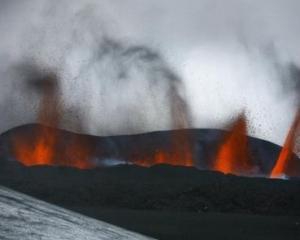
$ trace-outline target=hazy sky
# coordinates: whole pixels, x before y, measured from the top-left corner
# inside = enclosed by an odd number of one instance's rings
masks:
[[[209,127],[222,128],[241,111],[245,111],[249,121],[250,134],[281,144],[288,130],[299,102],[299,76],[291,70],[300,66],[300,0],[187,0],[183,1],[165,0],[76,0],[72,1],[60,0],[29,0],[25,1],[9,0],[0,0],[0,64],[1,82],[0,89],[1,131],[20,124],[34,121],[38,96],[25,88],[23,82],[27,75],[16,67],[21,64],[30,63],[57,71],[62,80],[62,94],[69,115],[75,118],[79,115],[84,121],[86,131],[95,134],[113,134],[139,132],[171,128],[168,102],[166,98],[166,81],[165,72],[170,72],[178,77],[183,83],[179,90],[190,108],[191,112],[193,127]],[[67,120],[63,127],[71,128]],[[157,58],[148,58],[152,54]],[[138,49],[133,54],[131,49]]]

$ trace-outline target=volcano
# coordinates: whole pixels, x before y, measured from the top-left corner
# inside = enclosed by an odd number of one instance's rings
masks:
[[[235,176],[229,172],[215,171],[215,160],[220,154],[220,143],[231,143],[232,135],[225,131],[213,129],[191,129],[155,132],[131,135],[100,137],[80,134],[30,123],[10,130],[0,136],[1,155],[0,184],[7,187],[70,210],[132,230],[143,234],[161,239],[184,239],[188,234],[190,239],[198,239],[202,236],[212,239],[220,239],[220,235],[224,235],[231,239],[241,239],[246,230],[247,236],[264,236],[264,239],[294,239],[288,228],[293,228],[296,235],[300,234],[300,229],[296,223],[300,221],[300,181],[296,174],[290,177],[290,181],[267,178],[276,162],[282,148],[270,142],[251,137],[246,137],[252,164],[258,169],[251,177]],[[56,136],[55,144],[51,145],[50,152],[54,150],[53,154],[47,161],[35,162],[36,151],[29,152],[29,157],[17,159],[22,155],[16,154],[16,143],[23,143],[19,146],[27,148],[36,144],[36,131]],[[212,220],[220,230],[219,234],[211,230],[207,232],[198,227],[191,231],[190,224],[211,227]],[[183,153],[190,148],[193,161],[192,167],[187,161],[180,161],[180,157],[189,156]],[[79,151],[75,147],[80,144],[89,150]],[[232,228],[236,225],[229,224],[234,219],[238,219],[237,229]],[[264,224],[265,228],[260,231],[257,222]],[[182,153],[179,145],[182,140],[185,144]],[[277,231],[270,233],[275,224]],[[170,223],[180,227],[170,228]],[[299,162],[298,158],[294,155],[295,163]],[[168,162],[163,161],[169,156]],[[249,229],[249,224],[254,227]]]
[[[125,164],[134,164],[147,167],[159,164],[163,164],[194,167],[205,170],[214,169],[215,160],[219,152],[219,146],[227,132],[222,130],[212,129],[192,129],[163,131],[131,135],[112,136],[100,137],[80,134],[36,124],[28,124],[10,130],[4,133],[0,137],[0,152],[2,161],[18,161],[27,166],[42,165],[76,167],[82,169],[88,169],[103,166],[108,166],[122,163]],[[252,168],[255,169],[254,176],[268,176],[275,164],[281,150],[281,147],[270,142],[252,137],[247,137],[251,159]],[[45,149],[38,153],[36,150],[41,141],[37,141],[37,132],[45,134],[44,139]],[[300,173],[299,159],[293,154],[294,162],[294,177]],[[184,159],[187,156],[192,157],[192,165]],[[53,134],[58,140],[52,141]],[[47,154],[45,158],[38,154]],[[183,161],[179,161],[182,157]],[[16,149],[16,142],[18,145]]]

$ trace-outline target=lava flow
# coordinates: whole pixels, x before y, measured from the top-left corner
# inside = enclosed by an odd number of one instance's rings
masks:
[[[146,157],[138,158],[134,161],[135,164],[147,167],[160,164],[166,164],[176,166],[183,166],[190,167],[194,166],[192,150],[192,142],[186,130],[180,130],[174,132],[170,137],[170,141],[167,147],[163,147],[154,151],[150,153]]]
[[[249,173],[252,169],[251,159],[250,157],[248,141],[247,132],[247,125],[246,120],[244,115],[242,114],[233,124],[229,132],[225,133],[224,138],[218,150],[213,169],[217,171],[220,171],[227,174],[228,173],[238,174]]]
[[[40,101],[38,119],[36,120],[46,126],[37,125],[32,129],[31,133],[25,136],[19,135],[13,137],[13,152],[16,159],[26,166],[41,165],[69,166],[83,169],[92,167],[92,163],[90,161],[93,150],[93,144],[89,142],[83,137],[72,137],[69,139],[63,139],[58,129],[63,109],[60,104],[60,100],[58,92],[58,82],[55,75],[49,75],[36,81],[31,81],[30,84],[36,90],[43,95]]]
[[[294,158],[294,149],[298,131],[299,131],[300,125],[300,110],[298,110],[297,115],[296,113],[295,119],[291,127],[287,136],[284,144],[277,160],[271,172],[270,176],[271,178],[275,178],[280,177],[284,175],[290,175],[288,172]]]

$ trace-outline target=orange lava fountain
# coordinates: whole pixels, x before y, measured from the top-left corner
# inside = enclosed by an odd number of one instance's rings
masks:
[[[90,161],[93,150],[93,145],[87,141],[84,137],[74,137],[66,141],[65,139],[61,139],[58,128],[63,110],[60,104],[60,100],[58,92],[58,83],[55,76],[50,75],[43,79],[32,83],[37,90],[42,94],[42,98],[40,102],[39,111],[37,121],[46,126],[37,125],[33,130],[30,136],[15,136],[13,139],[13,152],[16,159],[26,166],[43,165],[69,166],[83,169],[93,167]]]
[[[273,178],[277,178],[282,176],[285,174],[287,174],[288,168],[290,164],[294,154],[294,150],[297,134],[299,130],[300,126],[300,110],[298,110],[297,115],[296,113],[295,119],[291,127],[287,136],[284,144],[277,160],[271,172],[270,177]]]
[[[247,173],[251,171],[253,166],[252,167],[248,145],[247,129],[247,125],[246,120],[243,113],[233,124],[229,132],[225,133],[224,139],[219,148],[217,154],[213,169],[217,171],[220,171],[226,174],[231,173],[236,174]]]

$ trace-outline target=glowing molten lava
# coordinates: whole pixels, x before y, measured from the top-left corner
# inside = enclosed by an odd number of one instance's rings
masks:
[[[149,154],[149,156],[142,158],[137,158],[134,162],[135,164],[148,167],[159,164],[166,164],[176,166],[185,166],[190,167],[194,166],[193,156],[192,149],[192,142],[189,137],[187,131],[186,133],[184,129],[180,131],[177,131],[171,135],[170,143],[168,147],[159,149]]]
[[[68,139],[64,139],[58,128],[63,110],[61,106],[57,88],[58,84],[55,76],[50,75],[36,82],[31,83],[42,95],[39,108],[38,121],[43,124],[52,127],[48,127],[36,124],[33,130],[32,128],[30,134],[24,135],[18,135],[13,138],[13,151],[15,158],[26,166],[41,165],[46,165],[67,166],[81,168],[88,168],[92,167],[91,159],[93,151],[93,144],[84,137],[80,136],[70,137]]]
[[[33,137],[32,141],[30,141],[24,137],[19,136],[14,138],[14,152],[16,159],[23,163],[23,164],[28,166],[35,165],[50,165],[54,158],[55,152],[56,138],[55,133],[52,132],[52,129],[36,127],[34,130]]]
[[[289,165],[290,165],[294,157],[294,150],[297,134],[299,130],[300,126],[300,110],[298,110],[297,115],[296,113],[295,119],[290,129],[284,144],[275,165],[272,170],[270,176],[271,178],[275,178],[283,176],[284,174],[288,174]]]
[[[215,162],[213,167],[215,171],[220,171],[227,174],[228,173],[240,174],[249,172],[252,168],[248,146],[247,127],[245,116],[241,115],[233,124],[229,132],[225,133],[224,139],[219,148],[217,154]]]
[[[93,163],[91,162],[93,153],[94,151],[94,144],[88,137],[77,135],[75,135],[75,136],[71,138],[69,143],[64,148],[63,156],[60,158],[63,160],[62,165],[76,167],[81,169],[85,169],[94,167]]]

